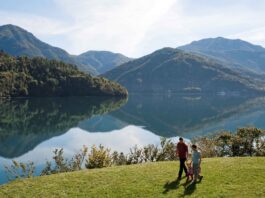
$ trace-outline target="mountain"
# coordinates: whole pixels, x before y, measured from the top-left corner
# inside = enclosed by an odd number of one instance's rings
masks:
[[[212,38],[204,39],[190,43],[190,44],[179,47],[181,49],[189,52],[193,52],[217,59],[224,62],[229,63],[230,67],[233,68],[240,69],[249,70],[256,73],[265,73],[265,48],[257,45],[254,45],[245,41],[238,39],[228,39],[220,37]]]
[[[105,72],[110,70],[118,66],[131,60],[131,58],[129,58],[119,53],[115,53],[107,51],[88,51],[76,57],[76,60],[80,63],[86,65],[91,65],[96,69],[99,74],[105,73]]]
[[[58,61],[45,59],[39,57],[31,59],[27,57],[13,57],[2,52],[0,52],[0,97],[47,96],[119,96],[127,96],[127,90],[117,83],[113,82],[101,77],[93,77],[78,70],[75,66]]]
[[[0,49],[9,54],[15,56],[43,57],[51,60],[53,59],[76,65],[80,71],[81,71],[95,75],[103,73],[119,65],[129,61],[131,59],[123,55],[118,53],[114,53],[106,51],[89,51],[79,55],[71,55],[64,50],[57,47],[54,47],[37,39],[33,34],[17,26],[9,24],[10,25],[6,25],[0,26]]]
[[[233,71],[217,61],[201,56],[185,52],[181,50],[170,48],[164,48],[154,52],[151,54],[138,59],[133,60],[105,73],[104,76],[119,83],[127,88],[129,92],[158,92],[162,93],[181,92],[200,92],[205,93],[228,92],[255,92],[264,91],[264,84],[255,82],[248,78],[241,76],[238,72]]]
[[[0,26],[0,49],[11,55],[16,56],[42,57],[47,58],[51,60],[52,59],[63,61],[67,63],[73,64],[77,65],[80,70],[86,72],[93,74],[97,73],[93,67],[89,65],[81,64],[75,60],[75,57],[69,54],[64,50],[47,44],[43,42],[38,39],[31,33],[17,26],[11,25],[6,25]]]

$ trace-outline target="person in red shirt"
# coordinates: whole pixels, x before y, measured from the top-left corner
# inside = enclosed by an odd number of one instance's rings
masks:
[[[183,171],[184,169],[184,171],[187,176],[187,169],[185,163],[186,159],[187,161],[188,155],[188,147],[185,143],[182,137],[180,137],[176,147],[176,153],[179,158],[180,162],[180,166],[178,176],[178,180],[180,180],[182,176]]]

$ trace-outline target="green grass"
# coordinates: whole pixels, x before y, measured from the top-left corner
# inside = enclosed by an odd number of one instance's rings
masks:
[[[183,197],[187,196],[194,197],[238,197],[242,198],[259,197],[265,197],[265,158],[247,158],[219,158],[203,159],[202,170],[203,180],[195,185],[185,184],[186,179],[182,179],[179,183],[176,181],[178,166],[178,162],[166,162],[150,163],[135,165],[115,167],[100,169],[86,170],[70,173],[66,173],[49,176],[37,177],[29,179],[14,181],[8,184],[0,186],[0,197],[93,197],[175,197]]]

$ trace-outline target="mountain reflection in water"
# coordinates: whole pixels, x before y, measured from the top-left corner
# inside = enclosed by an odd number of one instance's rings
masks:
[[[91,118],[95,115],[103,115],[122,106],[127,101],[124,99],[115,99],[100,97],[71,97],[67,98],[42,98],[20,99],[5,101],[1,101],[0,106],[0,156],[11,158],[19,156],[29,151],[42,142],[56,136],[62,135],[70,129],[77,126],[80,121]]]

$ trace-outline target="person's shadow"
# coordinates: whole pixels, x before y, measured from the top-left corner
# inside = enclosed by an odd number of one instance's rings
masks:
[[[202,178],[198,181],[200,182],[195,182],[187,181],[183,184],[180,185],[184,186],[185,190],[184,189],[183,197],[187,195],[191,195],[196,189],[196,183],[200,183]],[[180,184],[180,181],[182,180],[177,179],[171,182],[167,182],[164,186],[164,189],[163,194],[165,194],[171,190],[177,190],[179,188]]]
[[[192,183],[188,184],[190,185],[185,186],[184,195],[184,196],[187,195],[191,195],[196,189],[196,183],[194,182]]]
[[[164,186],[164,190],[165,189],[163,192],[163,194],[165,194],[171,190],[177,190],[179,187],[181,179],[177,179],[171,182],[167,182]]]

